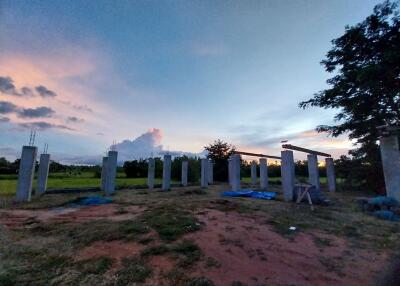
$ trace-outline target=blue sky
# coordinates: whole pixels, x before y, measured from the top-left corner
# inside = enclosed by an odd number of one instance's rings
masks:
[[[0,0],[0,77],[11,79],[16,91],[0,93],[0,101],[13,103],[19,109],[13,113],[2,114],[8,118],[0,122],[1,141],[0,148],[4,154],[13,148],[19,151],[21,145],[28,141],[30,127],[35,126],[38,130],[37,144],[39,148],[47,141],[54,153],[79,156],[100,154],[115,140],[133,139],[157,127],[157,144],[162,144],[164,149],[200,152],[203,146],[217,138],[224,139],[241,149],[278,154],[280,140],[289,139],[290,143],[329,152],[337,156],[352,146],[345,137],[333,139],[312,131],[318,124],[331,124],[334,111],[316,109],[300,110],[298,104],[326,86],[325,81],[329,76],[319,63],[331,46],[330,41],[343,33],[345,25],[353,25],[363,20],[378,2],[365,0],[353,1],[173,1],[8,1]],[[44,107],[54,110],[50,117],[21,118],[21,110]],[[43,96],[34,89],[41,84],[57,96]],[[21,96],[23,86],[33,90],[33,95]]]

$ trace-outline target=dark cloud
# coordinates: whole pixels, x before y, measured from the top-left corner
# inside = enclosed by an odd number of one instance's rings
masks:
[[[21,94],[25,96],[34,96],[34,94],[31,88],[26,87],[22,87],[24,88],[21,88]]]
[[[75,123],[80,123],[84,122],[84,119],[73,116],[69,116],[68,119],[68,121]]]
[[[17,95],[18,97],[19,93],[17,91],[15,86],[11,77],[2,77],[1,75],[0,80],[0,92],[5,94],[12,95]]]
[[[10,102],[4,101],[0,101],[0,114],[6,114],[16,112],[18,109],[18,107],[12,103]]]
[[[11,120],[7,117],[0,117],[0,123],[6,123],[10,121]]]
[[[19,126],[28,129],[37,129],[44,130],[49,129],[53,129],[72,130],[70,131],[74,130],[74,129],[64,125],[54,124],[42,121],[37,121],[39,122],[32,122],[20,123]]]
[[[93,112],[93,110],[89,107],[86,105],[72,105],[73,108],[77,110],[91,112]]]
[[[38,92],[40,96],[45,97],[55,97],[58,95],[53,91],[49,90],[49,89],[42,85],[40,85],[35,88],[37,92]]]
[[[18,111],[18,116],[24,118],[35,118],[46,117],[50,117],[55,113],[54,110],[48,107],[42,106],[42,107],[22,109]]]

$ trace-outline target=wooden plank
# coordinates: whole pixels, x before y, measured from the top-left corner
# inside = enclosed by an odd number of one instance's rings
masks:
[[[310,154],[323,156],[326,157],[331,157],[331,155],[326,153],[321,152],[296,146],[289,144],[284,144],[283,143],[282,148],[292,150],[298,151]]]
[[[280,161],[281,157],[269,155],[253,153],[240,151],[235,151],[232,153],[238,154],[250,156],[261,157],[265,158],[278,159],[279,159]]]

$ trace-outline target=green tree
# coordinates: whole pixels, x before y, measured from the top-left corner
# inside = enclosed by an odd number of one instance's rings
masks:
[[[228,177],[228,158],[232,155],[235,150],[235,147],[219,139],[218,139],[204,148],[208,153],[207,158],[212,160],[214,163],[214,179],[217,181],[226,181]]]
[[[300,107],[304,108],[312,106],[337,109],[338,111],[334,118],[336,125],[322,125],[317,127],[318,132],[327,132],[336,137],[342,134],[347,134],[349,138],[355,140],[357,148],[348,152],[363,165],[369,166],[368,171],[364,174],[366,185],[372,187],[376,190],[384,185],[379,149],[377,143],[378,135],[377,126],[400,124],[400,18],[397,4],[386,1],[375,7],[373,13],[362,22],[352,27],[346,26],[344,35],[332,41],[333,46],[321,63],[327,72],[335,74],[327,82],[331,87],[317,93],[312,99],[299,103]]]

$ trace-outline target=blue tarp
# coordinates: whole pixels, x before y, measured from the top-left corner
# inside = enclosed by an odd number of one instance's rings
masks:
[[[68,206],[72,207],[87,206],[91,206],[102,205],[112,203],[112,199],[110,198],[103,197],[99,196],[95,196],[91,197],[85,197],[79,198],[68,203]]]
[[[400,221],[400,216],[395,215],[395,213],[391,211],[385,210],[378,210],[380,211],[375,211],[373,214],[377,217],[381,219],[393,221]]]
[[[222,191],[221,196],[226,197],[249,197],[253,198],[264,199],[268,200],[275,199],[277,194],[276,192],[267,192],[255,191],[248,189],[243,189],[239,191],[229,191],[223,192]]]
[[[397,206],[400,204],[394,198],[390,197],[381,196],[377,196],[368,200],[368,204],[370,205],[379,206],[383,206],[392,207]]]

